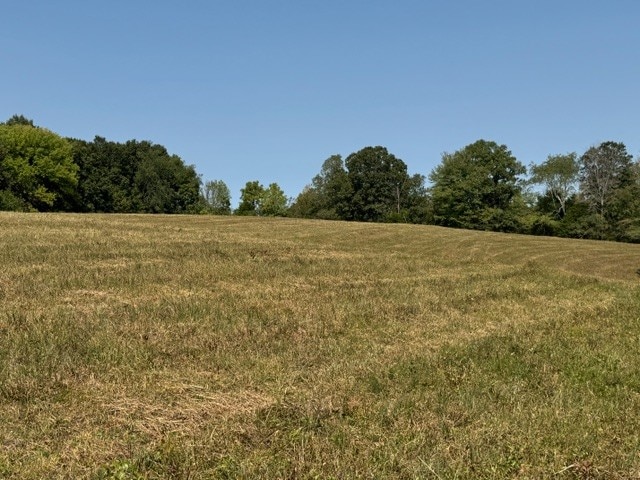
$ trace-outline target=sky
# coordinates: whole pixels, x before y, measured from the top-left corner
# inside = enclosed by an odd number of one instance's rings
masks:
[[[428,175],[443,157],[481,138],[506,145],[522,164],[541,163],[550,155],[583,151],[604,141],[622,141],[635,158],[640,152],[640,1],[636,0],[197,0],[172,1],[164,0],[34,0],[26,2],[5,2],[0,19],[0,122],[18,113],[63,136],[91,140],[98,135],[113,141],[148,140],[164,146],[197,170],[204,180],[223,180],[230,188],[236,205],[245,182],[278,183],[289,197],[296,197],[333,153],[346,156],[367,146],[383,146],[408,165],[409,173]]]

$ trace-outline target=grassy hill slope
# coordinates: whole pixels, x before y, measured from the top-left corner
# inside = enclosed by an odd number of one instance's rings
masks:
[[[16,214],[0,213],[0,478],[32,479],[43,478],[546,478],[638,478],[640,474],[640,245],[635,245],[462,231],[433,227],[225,217]]]

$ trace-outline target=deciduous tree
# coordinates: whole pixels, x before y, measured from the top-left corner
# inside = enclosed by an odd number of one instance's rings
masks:
[[[530,179],[530,183],[542,185],[545,189],[545,193],[551,200],[554,206],[555,214],[558,218],[563,218],[566,213],[567,203],[571,197],[576,195],[579,170],[579,166],[576,152],[562,155],[550,155],[544,163],[537,165],[531,165],[530,170],[531,175]]]
[[[345,163],[351,188],[351,195],[349,204],[348,219],[362,221],[381,221],[391,214],[400,212],[405,182],[409,180],[406,163],[388,152],[386,148],[379,146],[374,147],[366,147],[348,156]]]
[[[623,143],[607,141],[602,143],[598,146],[589,148],[580,159],[580,183],[581,193],[592,211],[606,219],[613,213],[610,208],[616,190],[628,186],[632,180],[632,156],[628,154]]]
[[[336,219],[344,218],[345,213],[349,211],[349,203],[351,195],[351,187],[347,173],[344,167],[344,163],[340,155],[332,155],[323,162],[320,173],[313,178],[311,185],[306,186],[296,199],[290,209],[290,214],[294,216],[309,218]]]
[[[229,189],[225,182],[221,180],[213,180],[211,181],[207,181],[204,185],[203,192],[203,196],[209,212],[218,215],[227,215],[231,213],[231,194]]]
[[[245,185],[245,187],[241,189],[240,203],[236,211],[236,214],[241,215],[259,215],[262,200],[264,193],[264,188],[259,181],[248,181]]]
[[[287,198],[284,192],[277,183],[271,183],[263,192],[260,208],[260,214],[266,216],[283,216],[286,214],[287,206]]]
[[[629,177],[620,188],[616,189],[611,202],[611,213],[610,217],[612,224],[613,235],[615,239],[629,242],[640,243],[640,159],[629,168]]]
[[[134,179],[140,159],[137,154],[138,142],[130,141],[125,144],[109,141],[97,135],[92,142],[72,139],[74,160],[79,165],[78,202],[77,210],[87,212],[116,213],[127,213],[139,211],[139,206],[134,195]]]
[[[67,140],[48,130],[31,126],[22,122],[11,122],[0,125],[0,190],[8,191],[13,199],[23,203],[25,207],[40,210],[66,210],[75,193],[78,167],[73,161],[71,146]]]
[[[499,145],[492,141],[479,140],[452,154],[448,153],[443,154],[441,164],[432,171],[429,178],[433,184],[431,190],[435,222],[441,225],[475,229],[509,231],[518,229],[517,214],[513,199],[520,194],[519,176],[525,173],[526,169],[512,154],[505,145]]]
[[[175,155],[170,155],[163,146],[146,141],[129,140],[125,143],[110,142],[97,135],[92,143],[73,139],[74,157],[80,167],[78,191],[80,199],[78,209],[82,211],[97,212],[113,212],[184,213],[198,210],[200,203],[200,179],[193,166],[184,164],[181,158]]]

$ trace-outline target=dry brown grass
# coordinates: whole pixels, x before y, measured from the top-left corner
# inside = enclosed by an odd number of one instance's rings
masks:
[[[542,478],[560,471],[559,478],[627,478],[640,475],[640,439],[632,423],[640,420],[640,383],[635,379],[640,363],[640,245],[471,232],[431,227],[229,217],[21,214],[0,214],[0,478]]]

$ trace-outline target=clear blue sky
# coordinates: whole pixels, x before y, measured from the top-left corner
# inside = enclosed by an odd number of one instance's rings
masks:
[[[294,198],[319,170],[323,161],[333,153],[345,156],[366,146],[383,145],[408,164],[410,173],[428,174],[440,161],[442,152],[452,152],[480,138],[506,144],[522,163],[543,162],[549,154],[579,152],[606,140],[622,141],[635,157],[640,151],[640,0],[384,0],[186,0],[182,2],[162,0],[36,0],[3,4],[0,33],[0,121],[19,113],[62,135],[90,140],[97,134],[113,141],[148,140],[162,145],[198,170],[204,180],[223,179],[230,187],[236,203],[246,181],[276,182]]]

